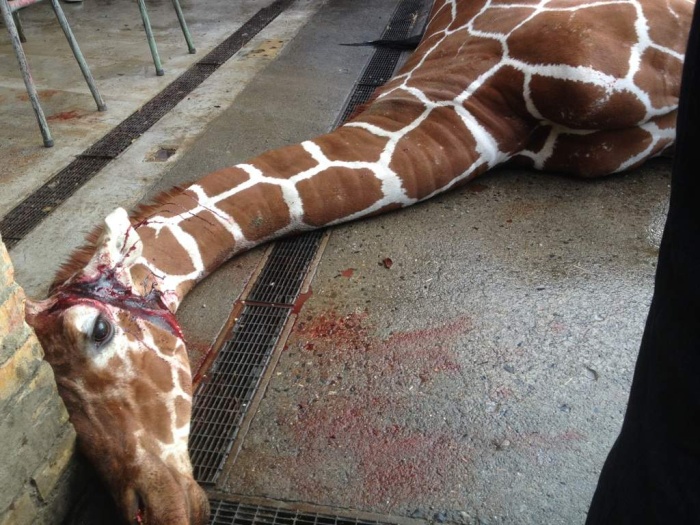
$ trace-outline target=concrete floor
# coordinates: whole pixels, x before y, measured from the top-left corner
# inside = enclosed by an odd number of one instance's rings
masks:
[[[670,179],[670,163],[660,159],[631,174],[591,182],[521,171],[499,170],[461,190],[401,212],[334,229],[311,285],[312,295],[302,309],[239,454],[227,467],[217,493],[453,523],[582,524],[604,458],[618,431],[649,301]],[[129,207],[157,191],[272,148],[324,132],[331,127],[371,51],[335,44],[377,38],[390,17],[396,0],[299,0],[210,78],[11,251],[19,282],[33,295],[43,294],[55,269],[89,229],[117,205]],[[50,121],[57,147],[44,150],[6,40],[0,40],[0,120],[12,123],[0,129],[0,157],[16,159],[0,167],[0,215],[4,213],[236,28],[268,1],[182,1],[199,53],[188,55],[168,2],[154,2],[151,12],[167,75],[155,77],[135,5],[103,0],[64,6],[111,109],[107,114],[94,113],[87,89],[77,75],[71,78],[51,25],[48,6],[33,6],[24,17],[31,46],[26,48],[50,116],[76,110],[81,118]],[[264,253],[264,247],[231,261],[189,295],[179,314],[196,359],[216,337],[230,309]],[[153,151],[166,144],[177,150],[166,162],[147,162]],[[277,50],[269,53],[269,42],[280,42]]]

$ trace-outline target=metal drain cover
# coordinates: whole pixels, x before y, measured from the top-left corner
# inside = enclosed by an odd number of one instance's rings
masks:
[[[216,500],[210,500],[211,512],[210,525],[382,525],[386,522],[347,517],[336,516],[312,512],[305,512],[288,509]]]

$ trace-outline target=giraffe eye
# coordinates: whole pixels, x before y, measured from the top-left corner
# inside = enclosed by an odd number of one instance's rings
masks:
[[[112,336],[113,332],[113,328],[111,324],[100,314],[95,321],[90,335],[91,341],[100,346],[106,343]]]

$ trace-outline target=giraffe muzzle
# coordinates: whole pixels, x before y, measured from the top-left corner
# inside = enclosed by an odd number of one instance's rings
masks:
[[[146,469],[138,474],[138,479],[134,486],[127,488],[123,500],[123,509],[127,523],[134,525],[206,525],[209,515],[209,504],[205,493],[192,477],[177,472],[158,459],[154,464],[148,465]]]

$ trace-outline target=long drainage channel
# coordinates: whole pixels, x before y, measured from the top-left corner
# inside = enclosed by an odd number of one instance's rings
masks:
[[[55,209],[70,197],[109,163],[130,146],[133,141],[149,129],[211,75],[271,22],[291,5],[294,0],[277,0],[270,5],[260,10],[237,30],[170,84],[161,92],[90,147],[7,214],[0,224],[0,235],[9,250],[13,247],[45,219]]]
[[[227,462],[234,461],[266,387],[296,314],[308,295],[308,286],[328,235],[321,230],[276,243],[270,251],[257,279],[243,294],[229,319],[230,332],[216,345],[219,349],[208,370],[201,377],[195,391],[190,442],[190,452],[197,482],[213,489]],[[352,516],[344,517],[316,511],[312,508],[290,509],[277,502],[262,504],[244,504],[224,495],[211,498],[212,514],[210,525],[287,524],[375,524],[405,522],[405,519],[384,517],[361,519]],[[336,125],[340,125],[362,104],[369,100],[374,90],[392,76],[401,56],[401,50],[377,48],[355,86]],[[401,0],[381,38],[388,40],[401,40],[413,34],[425,11],[427,0]]]

